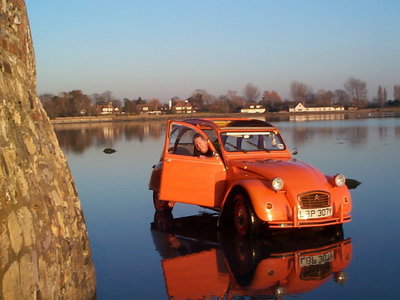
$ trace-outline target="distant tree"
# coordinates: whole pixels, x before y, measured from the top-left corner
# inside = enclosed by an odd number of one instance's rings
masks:
[[[383,93],[383,97],[384,105],[386,105],[387,101],[387,92],[386,88],[384,88]]]
[[[382,107],[383,105],[383,91],[381,86],[379,86],[377,91],[377,95],[375,99],[374,99],[377,105]]]
[[[140,97],[138,97],[138,99],[134,102],[138,105],[143,104],[146,104],[146,100],[144,100]]]
[[[135,102],[130,100],[126,98],[124,98],[124,104],[123,108],[124,112],[128,114],[132,114],[136,112],[136,104]]]
[[[333,102],[336,104],[344,105],[345,106],[349,106],[350,104],[350,98],[348,94],[342,89],[336,89],[333,93]]]
[[[90,98],[93,104],[104,104],[104,100],[100,94],[96,93],[95,93],[91,95],[90,94]]]
[[[333,104],[333,99],[334,95],[333,92],[321,89],[321,90],[318,91],[315,96],[315,103],[319,105],[325,106],[329,106]]]
[[[149,105],[153,106],[156,110],[157,109],[161,108],[162,105],[160,101],[158,100],[160,99],[154,98],[149,100]]]
[[[281,106],[282,102],[281,98],[277,92],[272,90],[272,91],[265,90],[262,95],[262,98],[259,103],[263,105],[267,108],[268,111],[279,111]]]
[[[52,94],[47,93],[39,95],[39,99],[41,100],[43,107],[45,110],[49,118],[54,118],[57,116],[57,112],[55,102],[53,101],[54,95]]]
[[[115,107],[116,107],[120,109],[122,108],[122,101],[118,99],[114,99],[110,101],[115,109]]]
[[[90,98],[94,104],[98,105],[102,105],[109,104],[107,103],[114,101],[112,100],[116,100],[113,95],[111,91],[105,91],[105,92],[98,94],[100,93],[95,93],[90,96]]]
[[[247,101],[253,102],[257,101],[257,100],[260,96],[260,90],[254,85],[250,83],[249,83],[245,86],[243,94]]]
[[[223,95],[213,100],[209,107],[209,111],[223,113],[228,113],[230,110],[229,100],[226,95]]]
[[[83,94],[81,90],[75,90],[68,92],[63,92],[56,96],[49,94],[44,94],[40,96],[43,106],[47,113],[50,118],[72,116],[91,115],[95,114],[95,109],[92,104],[91,99],[87,95]]]
[[[353,105],[357,107],[362,107],[366,105],[367,103],[367,86],[366,82],[359,79],[352,77],[350,77],[345,81],[344,86],[345,90],[347,91],[351,98],[353,102]]]
[[[290,85],[290,91],[293,101],[300,102],[309,100],[312,93],[312,88],[307,85],[301,82],[297,81],[292,81]]]
[[[114,99],[113,95],[111,91],[108,90],[104,92],[101,95],[101,96],[106,102],[110,102],[110,101],[114,100]]]
[[[207,92],[204,90],[198,89],[197,88],[187,100],[198,110],[203,111],[201,110],[205,110],[203,95]]]
[[[205,111],[210,110],[211,106],[217,98],[206,91],[207,90],[201,89],[196,89],[192,94],[187,100],[196,108],[199,110]]]
[[[242,96],[238,95],[238,93],[237,91],[229,90],[227,92],[227,98],[232,111],[234,111],[238,110],[244,106],[245,100]]]
[[[394,87],[393,96],[394,100],[399,100],[400,102],[400,85],[395,85]]]
[[[67,93],[64,93],[64,97],[67,104],[67,115],[71,116],[75,116],[88,114],[92,111],[91,101],[89,97],[87,95],[83,94],[81,90],[74,90]]]
[[[272,91],[265,90],[263,93],[262,98],[262,100],[263,104],[267,104],[271,105],[278,104],[281,102],[281,98],[277,92],[272,90]]]

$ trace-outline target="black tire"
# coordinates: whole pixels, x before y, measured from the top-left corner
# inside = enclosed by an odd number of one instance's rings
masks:
[[[234,196],[233,201],[233,222],[237,232],[240,235],[249,237],[258,235],[260,230],[260,222],[254,211],[250,202],[249,201],[247,196],[241,193],[239,193]]]
[[[153,191],[153,203],[154,207],[157,212],[167,213],[171,213],[173,207],[169,205],[169,202],[167,201],[160,200],[157,191]]]
[[[173,228],[173,217],[171,213],[169,212],[157,212],[156,210],[154,217],[153,228],[151,229],[153,229],[164,232],[170,232]]]
[[[243,236],[237,235],[232,240],[232,245],[230,250],[230,267],[235,278],[237,282],[240,286],[245,287],[249,286],[253,280],[254,274],[260,260],[259,249],[255,246],[257,239],[249,239]]]

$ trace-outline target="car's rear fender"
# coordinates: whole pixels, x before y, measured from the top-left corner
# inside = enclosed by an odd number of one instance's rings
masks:
[[[240,180],[231,185],[226,194],[220,212],[220,217],[229,217],[230,211],[232,207],[232,201],[236,193],[245,193],[250,201],[255,212],[258,218],[266,222],[276,220],[287,220],[292,214],[292,209],[289,204],[284,192],[277,192],[268,187],[268,183],[258,179],[250,179],[246,180]]]
[[[148,186],[150,190],[157,191],[159,191],[160,187],[161,174],[162,168],[162,162],[159,162],[159,163],[153,166],[152,172],[149,184]]]

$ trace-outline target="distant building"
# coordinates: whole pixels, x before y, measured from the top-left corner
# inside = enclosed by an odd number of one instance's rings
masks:
[[[242,113],[263,113],[267,110],[266,109],[263,105],[259,104],[247,104],[239,111]]]
[[[306,107],[304,103],[299,102],[298,104],[292,107],[289,107],[289,112],[324,112],[343,111],[345,107],[341,106],[310,106]]]
[[[161,111],[161,110],[151,105],[145,104],[138,104],[137,103],[136,108],[137,113],[141,114],[156,115],[163,113]]]
[[[193,107],[191,103],[187,100],[170,100],[169,103],[169,108],[172,113],[180,114],[183,113],[191,114],[196,112]]]
[[[120,112],[120,110],[118,107],[114,107],[112,102],[108,102],[107,104],[103,105],[96,105],[96,110],[97,110],[99,114],[103,115],[107,115],[116,114]]]

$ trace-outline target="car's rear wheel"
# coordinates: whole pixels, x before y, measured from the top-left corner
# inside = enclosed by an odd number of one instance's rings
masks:
[[[157,191],[153,191],[153,202],[155,210],[158,212],[170,213],[172,210],[173,206],[167,201],[160,200]]]
[[[236,230],[240,236],[253,236],[258,235],[260,227],[260,223],[258,218],[254,212],[250,202],[249,203],[248,197],[241,193],[236,194],[233,200],[233,220]]]

